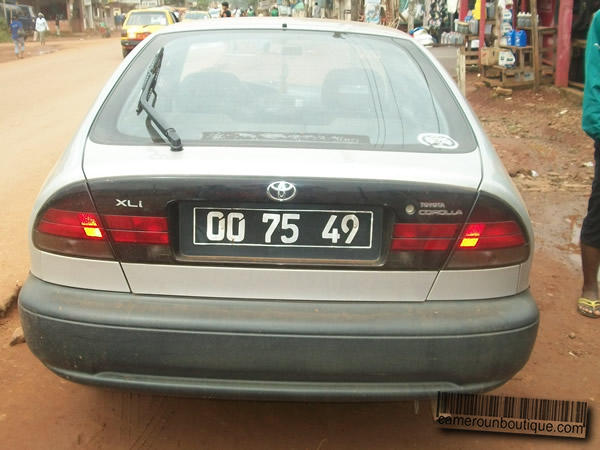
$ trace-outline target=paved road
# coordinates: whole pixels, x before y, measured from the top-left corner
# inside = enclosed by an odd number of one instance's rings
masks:
[[[414,415],[412,403],[339,404],[242,402],[171,398],[123,392],[107,391],[73,384],[54,375],[33,357],[25,345],[9,347],[6,343],[13,329],[19,325],[14,309],[9,317],[0,320],[0,447],[10,449],[58,449],[81,448],[95,449],[154,448],[264,449],[277,448],[311,449],[474,448],[570,448],[572,441],[512,436],[490,433],[448,432],[434,427],[428,403],[422,404],[419,414]],[[80,47],[34,58],[1,64],[0,80],[3,113],[0,125],[2,160],[0,167],[0,288],[3,296],[25,277],[28,269],[25,230],[31,205],[44,178],[65,146],[105,80],[121,60],[118,40],[94,41]],[[538,370],[530,365],[519,377],[498,392],[515,395],[536,392],[537,381],[550,376],[544,365],[546,357],[535,357]],[[596,388],[595,379],[580,380],[573,378],[571,384],[586,383]],[[560,377],[553,371],[557,386]]]

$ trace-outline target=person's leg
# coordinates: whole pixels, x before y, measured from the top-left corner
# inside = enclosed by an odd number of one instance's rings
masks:
[[[45,31],[41,31],[40,33],[39,31],[40,41],[40,45],[44,45],[45,43]]]
[[[583,280],[582,296],[586,298],[594,300],[599,299],[598,280],[598,274],[600,266],[600,249],[587,245],[582,242],[580,245],[581,249]],[[600,315],[600,311],[598,311],[598,315]]]
[[[19,39],[13,39],[13,40],[15,47],[15,55],[18,59],[20,54],[19,47]]]
[[[583,278],[583,284],[581,296],[586,301],[578,303],[579,311],[600,316],[600,303],[598,307],[586,303],[589,301],[593,302],[599,300],[598,277],[600,266],[600,141],[595,141],[595,174],[588,203],[588,211],[586,216],[583,221],[580,242]]]

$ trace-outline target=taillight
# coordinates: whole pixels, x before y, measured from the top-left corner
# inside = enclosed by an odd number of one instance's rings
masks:
[[[33,242],[36,247],[42,250],[50,252],[91,258],[114,259],[113,252],[111,246],[122,244],[137,244],[153,246],[169,246],[168,226],[166,217],[129,216],[113,215],[98,215],[85,186],[79,185],[63,192],[59,198],[53,198],[38,216],[34,230]]]
[[[417,270],[464,269],[474,269],[507,266],[522,263],[529,257],[530,251],[529,240],[517,215],[501,201],[482,195],[478,200],[466,223],[398,223],[394,224],[390,250],[390,267]]]
[[[164,217],[127,216],[110,215],[102,216],[107,228],[110,238],[114,242],[122,243],[145,244],[169,245],[169,241],[167,219]]]
[[[465,227],[458,245],[458,250],[465,250],[472,249],[477,250],[507,248],[525,245],[525,238],[518,224],[513,221],[505,221],[507,222],[485,223],[470,223]]]
[[[39,223],[37,230],[43,233],[59,236],[83,239],[89,238],[94,239],[103,239],[105,233],[102,231],[98,217],[95,213],[87,212],[76,212],[57,209],[53,208],[49,208],[42,217]]]
[[[501,201],[482,195],[478,200],[459,236],[454,250],[451,255],[446,266],[447,269],[455,269],[478,268],[507,266],[522,263],[528,258],[531,250],[528,237],[516,213]]]
[[[401,224],[395,224],[394,229],[391,247],[391,251],[404,251],[408,250],[425,251],[446,251],[453,245],[459,228],[459,224],[433,224],[411,223],[405,223]]]
[[[136,33],[135,41],[136,40],[142,40],[144,39],[152,33],[146,32],[142,32],[144,33]]]
[[[87,191],[85,185],[79,184],[66,188],[50,200],[37,216],[33,233],[33,242],[36,248],[53,253],[103,259],[115,259],[99,216]]]

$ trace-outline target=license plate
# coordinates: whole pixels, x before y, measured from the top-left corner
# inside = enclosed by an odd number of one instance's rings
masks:
[[[279,259],[375,261],[379,258],[382,220],[381,208],[348,209],[344,208],[320,208],[306,207],[284,208],[260,207],[224,207],[188,205],[183,207],[180,217],[180,250],[183,255],[194,256]]]

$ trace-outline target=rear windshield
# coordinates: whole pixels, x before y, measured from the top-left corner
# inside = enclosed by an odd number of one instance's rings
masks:
[[[189,12],[185,14],[184,18],[187,19],[191,19],[196,20],[201,19],[205,19],[209,17],[208,13],[204,12]]]
[[[128,67],[103,106],[93,126],[91,139],[99,143],[127,145],[163,145],[145,111],[136,112],[143,82],[153,57],[164,47],[162,65],[155,88],[156,96],[151,98],[157,111],[168,125],[176,130],[185,146],[260,146],[341,148],[398,151],[466,152],[476,148],[473,133],[460,107],[437,70],[413,43],[406,40],[345,33],[271,30],[210,30],[158,35],[143,50]]]
[[[128,26],[134,26],[157,25],[167,25],[167,18],[165,12],[135,12],[130,15],[125,25]]]

